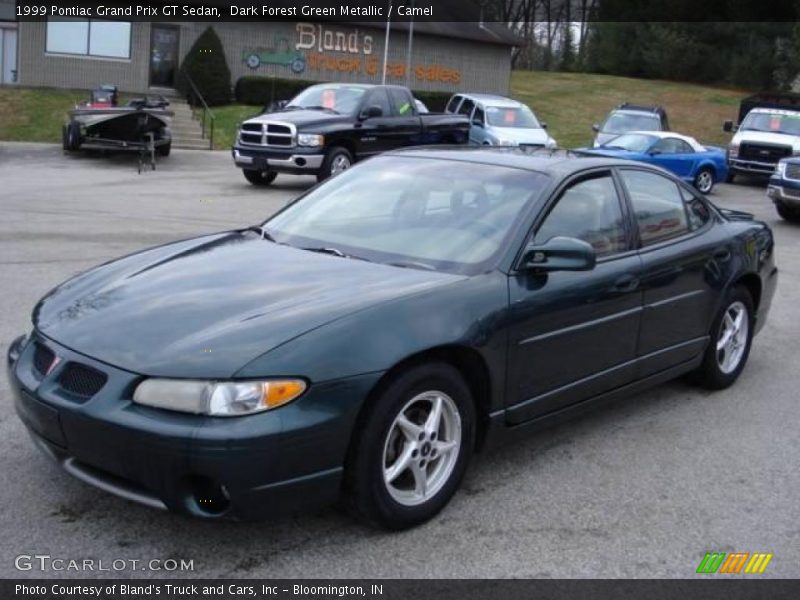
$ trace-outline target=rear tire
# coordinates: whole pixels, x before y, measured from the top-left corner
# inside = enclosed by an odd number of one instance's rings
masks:
[[[710,194],[713,189],[715,181],[715,175],[713,170],[708,167],[704,167],[699,170],[694,179],[693,184],[696,189],[703,194]]]
[[[317,181],[321,182],[350,168],[354,162],[353,157],[347,149],[339,146],[334,146],[328,150],[317,177]]]
[[[704,354],[702,365],[691,375],[694,382],[708,389],[719,390],[726,388],[734,383],[746,365],[752,343],[754,320],[754,307],[753,300],[748,290],[744,286],[738,285],[729,290],[712,325],[709,344]]]
[[[243,169],[242,171],[246,180],[252,184],[258,186],[268,186],[274,181],[277,176],[277,173],[273,171],[260,171],[247,169]]]
[[[449,501],[460,484],[471,457],[475,438],[475,408],[470,390],[457,370],[446,363],[431,363],[410,368],[392,379],[365,409],[357,422],[345,467],[344,490],[343,498],[348,509],[358,518],[387,529],[400,530],[420,524],[436,515]]]
[[[776,202],[776,208],[779,216],[785,220],[792,222],[796,222],[800,221],[800,210],[794,209],[786,205],[781,202]]]

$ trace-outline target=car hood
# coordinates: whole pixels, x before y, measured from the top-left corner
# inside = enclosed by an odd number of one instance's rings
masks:
[[[84,273],[54,289],[34,309],[34,325],[41,334],[73,350],[121,368],[151,376],[221,378],[230,377],[251,360],[297,336],[366,307],[456,281],[460,276],[389,266],[306,251],[269,242],[250,232],[228,232],[158,247],[114,261]]]
[[[740,144],[744,142],[762,143],[793,146],[795,152],[800,151],[800,137],[787,134],[775,133],[771,132],[753,131],[745,130],[736,133],[732,141],[734,143]]]
[[[500,127],[492,126],[489,131],[498,138],[511,140],[518,143],[537,144],[546,144],[550,138],[546,131],[542,128],[535,129]]]
[[[245,123],[281,122],[294,124],[296,127],[304,129],[316,126],[328,125],[340,123],[348,123],[352,121],[352,117],[347,115],[337,114],[321,110],[292,110],[288,111],[282,111],[265,113],[247,120]]]

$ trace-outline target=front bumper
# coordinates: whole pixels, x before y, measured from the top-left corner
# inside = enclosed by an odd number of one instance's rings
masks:
[[[767,175],[772,174],[775,170],[777,162],[767,162],[748,160],[728,157],[728,167],[731,171]]]
[[[273,171],[290,174],[316,174],[321,168],[324,158],[320,148],[311,148],[307,149],[293,148],[284,150],[271,148],[262,148],[255,146],[245,146],[237,144],[232,149],[232,156],[237,167],[261,171]]]
[[[200,517],[257,520],[283,514],[313,510],[337,501],[345,456],[358,409],[380,374],[373,374],[311,385],[305,396],[277,410],[243,417],[218,418],[160,410],[134,404],[130,399],[141,376],[105,364],[65,348],[36,333],[27,341],[17,340],[10,348],[7,363],[16,411],[39,447],[73,476],[113,494],[155,508],[164,508]],[[104,386],[91,398],[79,398],[62,388],[62,375],[69,365],[78,363],[103,372],[108,377]],[[34,365],[34,355],[42,345],[60,359],[49,373],[42,375]]]
[[[767,194],[769,198],[776,202],[795,208],[800,208],[800,181],[787,180],[776,177],[772,177],[769,181],[767,189]]]

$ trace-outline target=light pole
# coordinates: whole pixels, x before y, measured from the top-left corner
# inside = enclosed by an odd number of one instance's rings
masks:
[[[385,85],[386,81],[386,77],[388,54],[389,43],[390,33],[390,26],[392,7],[392,0],[389,0],[388,7],[387,21],[386,25],[384,45],[383,65],[382,74],[381,84]]]

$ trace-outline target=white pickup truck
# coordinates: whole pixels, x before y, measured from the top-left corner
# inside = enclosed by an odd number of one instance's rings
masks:
[[[779,160],[791,156],[800,155],[800,106],[792,106],[791,109],[768,106],[758,106],[748,110],[738,126],[729,121],[724,124],[723,131],[736,132],[728,147],[728,164],[729,168],[728,181],[732,181],[737,173],[747,173],[769,175],[773,173]]]

